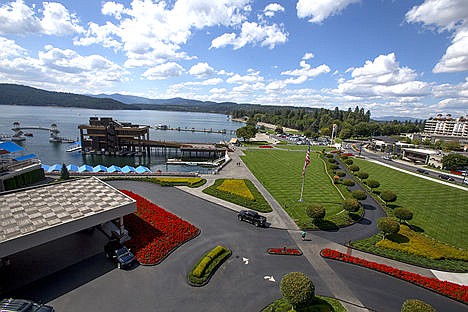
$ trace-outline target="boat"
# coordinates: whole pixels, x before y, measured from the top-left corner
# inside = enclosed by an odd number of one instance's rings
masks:
[[[33,137],[33,133],[25,133],[22,135],[29,137]]]
[[[69,146],[66,150],[66,152],[72,152],[81,150],[81,145],[77,144]]]

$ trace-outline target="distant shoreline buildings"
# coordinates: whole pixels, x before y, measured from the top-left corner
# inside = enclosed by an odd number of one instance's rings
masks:
[[[441,136],[455,137],[464,138],[468,138],[468,115],[463,117],[453,118],[450,113],[444,116],[441,114],[439,114],[435,117],[431,117],[425,121],[424,134],[430,135]]]

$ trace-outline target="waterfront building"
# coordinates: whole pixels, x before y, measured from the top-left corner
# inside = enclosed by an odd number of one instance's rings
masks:
[[[436,117],[432,117],[426,120],[425,123],[424,133],[431,136],[437,136],[449,138],[468,138],[468,116],[455,118],[452,117],[451,114],[446,114],[444,117],[442,114],[438,114]]]

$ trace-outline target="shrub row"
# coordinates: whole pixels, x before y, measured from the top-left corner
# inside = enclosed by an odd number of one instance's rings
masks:
[[[189,273],[187,278],[190,285],[195,286],[202,286],[206,284],[219,266],[232,254],[231,250],[225,247],[219,245],[208,252],[197,262]]]
[[[6,179],[4,182],[5,191],[11,190],[27,186],[35,183],[43,179],[44,179],[44,172],[42,168],[39,168],[13,177],[9,179]]]
[[[103,178],[103,180],[126,180],[139,181],[148,182],[161,185],[162,186],[187,186],[193,188],[200,187],[206,183],[206,179],[201,178],[187,177],[145,177],[141,178],[131,177],[110,177],[106,178]]]

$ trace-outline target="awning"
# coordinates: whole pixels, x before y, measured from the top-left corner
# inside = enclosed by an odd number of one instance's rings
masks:
[[[113,165],[107,168],[107,172],[111,173],[116,172],[122,172],[122,169],[118,166]]]
[[[0,145],[0,150],[3,150],[4,152],[13,153],[23,151],[25,149],[16,144],[12,142],[1,142]]]
[[[85,172],[85,171],[89,172],[93,172],[93,167],[89,165],[83,165],[79,167],[78,172]]]
[[[144,166],[140,166],[142,165],[139,166],[134,170],[138,173],[151,172],[150,169]]]
[[[79,168],[78,167],[78,166],[71,164],[70,164],[65,167],[69,170],[67,171],[76,172],[77,172]]]
[[[127,173],[131,172],[135,172],[135,168],[131,166],[126,165],[126,167],[125,165],[122,169],[122,172]]]
[[[14,160],[18,161],[22,161],[30,159],[36,159],[37,157],[37,155],[33,154],[29,154],[19,157],[15,158]]]
[[[98,165],[93,168],[93,172],[107,172],[107,167],[106,167],[102,165]]]

